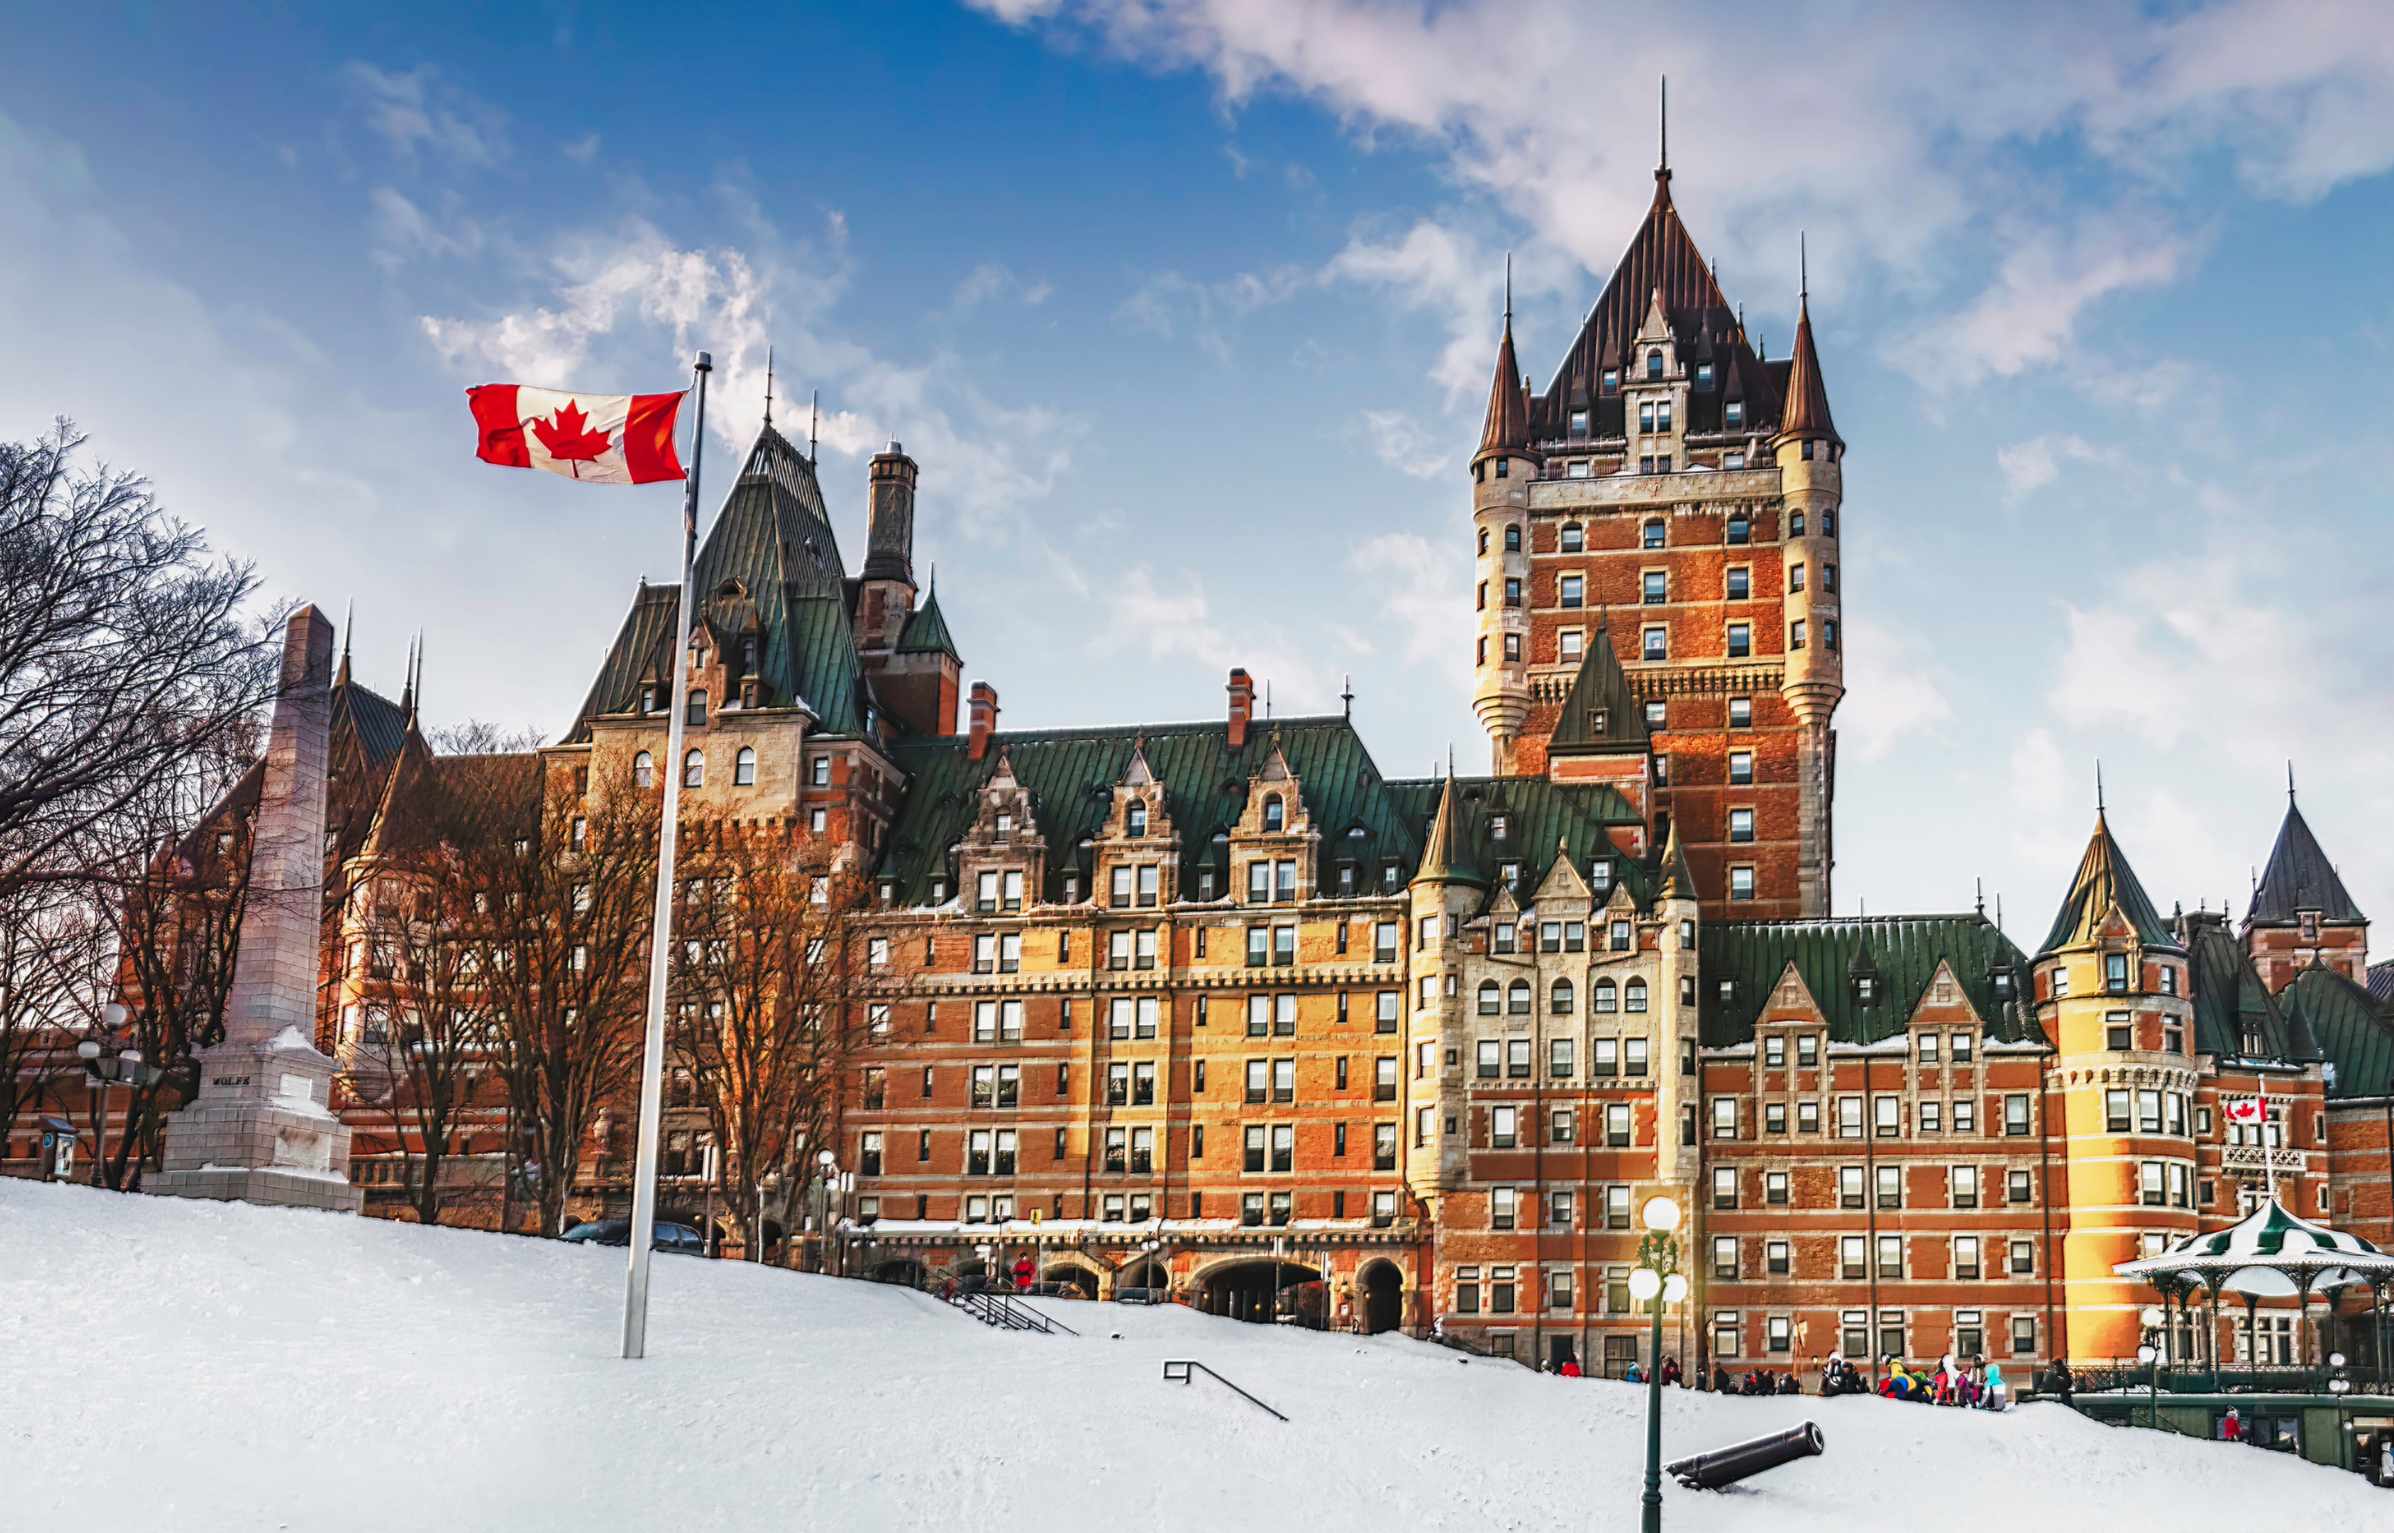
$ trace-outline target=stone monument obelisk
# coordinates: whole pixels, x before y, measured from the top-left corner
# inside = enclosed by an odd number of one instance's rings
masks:
[[[146,1182],[147,1190],[166,1195],[357,1211],[363,1194],[348,1181],[350,1130],[329,1110],[334,1061],[313,1045],[320,953],[334,634],[328,618],[307,605],[288,624],[252,838],[249,887],[220,1044],[201,1050],[198,1095],[164,1124],[163,1171]]]

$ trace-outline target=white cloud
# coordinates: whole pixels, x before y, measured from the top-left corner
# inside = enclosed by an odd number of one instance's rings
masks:
[[[1318,647],[1256,613],[1243,613],[1234,621],[1219,620],[1202,579],[1175,573],[1170,590],[1158,584],[1152,569],[1143,563],[1121,571],[1109,571],[1097,589],[1106,619],[1096,625],[1092,648],[1113,652],[1127,640],[1151,660],[1188,662],[1224,675],[1233,666],[1245,666],[1255,677],[1260,700],[1268,683],[1274,711],[1282,714],[1321,709],[1336,692],[1336,679],[1319,664]]]
[[[388,71],[362,61],[352,61],[342,75],[357,98],[368,125],[400,156],[413,161],[425,149],[469,165],[492,165],[504,157],[508,143],[504,115],[443,81],[430,65],[406,71]]]
[[[1384,463],[1411,477],[1430,480],[1455,470],[1460,460],[1454,455],[1454,444],[1425,429],[1418,421],[1403,412],[1392,410],[1366,410],[1361,415],[1375,452]]]
[[[1217,363],[1228,367],[1233,357],[1233,333],[1245,318],[1258,310],[1284,302],[1307,285],[1310,275],[1292,266],[1265,272],[1242,272],[1217,280],[1197,280],[1177,271],[1163,271],[1148,278],[1116,308],[1115,318],[1132,329],[1173,341],[1185,331],[1192,342]]]
[[[1430,313],[1442,324],[1447,336],[1430,373],[1444,391],[1450,406],[1488,388],[1502,302],[1504,266],[1499,255],[1459,228],[1426,218],[1414,222],[1401,236],[1381,241],[1357,234],[1324,266],[1323,280],[1355,282],[1385,292],[1403,309]]]
[[[1391,652],[1457,692],[1471,684],[1470,564],[1417,533],[1383,533],[1364,539],[1349,558],[1348,568],[1359,588],[1372,591],[1377,610],[1385,616],[1363,640],[1368,649]]]
[[[1906,736],[1937,733],[1954,716],[1942,674],[1926,645],[1887,624],[1867,617],[1848,617],[1845,632],[1849,695],[1839,712],[1839,734],[1856,761],[1865,763],[1885,759]]]
[[[2074,433],[2047,433],[1999,448],[1996,453],[1997,465],[2005,481],[2007,497],[2017,500],[2049,486],[2058,479],[2063,463],[2116,464],[2124,460],[2119,449],[2099,446]]]
[[[1902,339],[1892,351],[1892,361],[1926,385],[1940,389],[1970,387],[1991,378],[2009,378],[2060,358],[2086,309],[2111,293],[2169,283],[2189,258],[2191,242],[2158,219],[2107,214],[2086,219],[2068,233],[2046,228],[2031,231],[2004,256],[1989,287],[1961,309]]]
[[[569,159],[582,164],[589,164],[595,161],[602,144],[601,135],[594,131],[567,141],[560,148]]]
[[[1044,304],[1053,293],[1053,285],[1045,281],[1026,281],[1019,278],[1003,263],[983,262],[972,269],[959,283],[950,301],[949,309],[952,314],[960,314],[976,307],[1002,298],[1013,297],[1025,306],[1034,307]]]
[[[388,268],[417,255],[445,257],[472,255],[482,248],[482,233],[476,220],[457,214],[436,220],[397,189],[386,185],[373,188],[368,194],[376,262]]]

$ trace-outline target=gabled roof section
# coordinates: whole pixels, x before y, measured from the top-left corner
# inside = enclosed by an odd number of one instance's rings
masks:
[[[961,662],[962,658],[938,603],[935,584],[928,592],[923,603],[908,619],[895,646],[898,653],[933,653],[944,654]]]
[[[1528,427],[1534,439],[1565,437],[1571,409],[1599,407],[1594,436],[1621,435],[1620,399],[1601,396],[1601,374],[1610,367],[1629,377],[1632,346],[1658,293],[1682,360],[1714,363],[1717,392],[1690,399],[1690,427],[1713,430],[1721,399],[1743,399],[1747,429],[1765,431],[1779,416],[1778,392],[1703,257],[1682,224],[1670,196],[1668,171],[1658,171],[1653,203],[1544,393],[1533,403]]]
[[[2105,815],[2099,810],[2095,829],[2039,955],[2070,947],[2092,944],[2101,937],[2108,914],[2116,906],[2133,929],[2140,945],[2179,952],[2179,942],[2158,912],[2110,832]]]
[[[2331,1099],[2394,1095],[2394,1021],[2366,990],[2339,972],[2315,961],[2289,985],[2283,998],[2288,1010],[2296,1016],[2318,1051],[2334,1068],[2328,1092]]]
[[[1506,862],[1520,865],[1519,896],[1528,904],[1565,848],[1584,874],[1600,859],[1610,864],[1613,884],[1627,886],[1642,907],[1650,900],[1654,879],[1644,863],[1615,851],[1611,829],[1643,823],[1627,799],[1611,786],[1597,784],[1559,785],[1541,778],[1461,777],[1453,779],[1457,795],[1455,828],[1466,847],[1461,853],[1492,882]],[[1427,827],[1444,780],[1433,778],[1393,782],[1390,788],[1406,802],[1414,823]],[[1501,817],[1504,835],[1495,833]]]
[[[1820,1009],[1833,1042],[1864,1046],[1903,1033],[1941,963],[1949,965],[1965,996],[1986,1024],[1986,1035],[2010,1041],[2035,1041],[2037,1033],[2015,1001],[1997,999],[1995,973],[2009,970],[2015,998],[2023,991],[2028,960],[1982,913],[1708,924],[1701,934],[1701,1038],[1707,1048],[1747,1044],[1778,983],[1791,963]],[[1882,982],[1879,1001],[1866,1007],[1856,999],[1850,980],[1863,955]]]
[[[2358,923],[2366,920],[2346,889],[2335,868],[2299,810],[2290,787],[2286,814],[2248,911],[2248,922],[2271,924],[2293,923],[2299,912],[2311,911],[2328,921]]]
[[[1809,436],[1841,442],[1834,426],[1809,319],[1807,295],[1801,302],[1794,346],[1785,383],[1785,402],[1780,429],[1783,435],[1800,437]]]
[[[1599,754],[1650,749],[1650,739],[1641,709],[1630,688],[1609,631],[1609,617],[1601,616],[1566,699],[1549,744],[1549,754]]]
[[[2181,918],[2182,945],[2188,953],[2195,1027],[2195,1052],[2224,1057],[2248,1057],[2247,1038],[2261,1040],[2260,1055],[2270,1058],[2298,1058],[2285,1016],[2239,943],[2227,928],[2225,915],[2208,912]]]
[[[352,681],[342,681],[331,690],[331,729],[336,738],[345,727],[352,733],[369,769],[378,775],[397,755],[408,732],[407,711],[401,704]]]
[[[753,621],[761,635],[757,667],[762,707],[806,706],[829,734],[862,734],[870,703],[848,613],[845,571],[811,463],[769,425],[761,432],[699,551],[693,580],[694,624],[716,620],[740,628]],[[567,738],[569,742],[587,739],[593,717],[639,711],[644,683],[672,663],[668,645],[676,620],[677,587],[643,585]]]
[[[1062,876],[1078,868],[1084,899],[1093,888],[1081,839],[1099,834],[1135,752],[1142,752],[1165,793],[1167,812],[1182,842],[1182,889],[1193,897],[1198,869],[1212,864],[1222,896],[1230,894],[1224,851],[1213,839],[1232,830],[1246,805],[1250,783],[1277,749],[1300,782],[1304,807],[1322,831],[1320,876],[1332,886],[1339,861],[1356,862],[1358,889],[1377,888],[1386,862],[1395,861],[1408,875],[1419,859],[1426,819],[1413,817],[1411,792],[1382,778],[1349,719],[1330,717],[1283,719],[1250,731],[1245,746],[1232,751],[1222,721],[1046,731],[1000,731],[984,761],[971,760],[968,736],[914,737],[897,741],[891,754],[910,782],[887,840],[879,873],[894,882],[898,903],[927,902],[932,880],[944,876],[949,852],[972,822],[980,789],[1000,758],[1033,796],[1035,816],[1049,847],[1046,899],[1060,898]]]

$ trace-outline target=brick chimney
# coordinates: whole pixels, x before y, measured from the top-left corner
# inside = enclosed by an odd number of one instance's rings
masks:
[[[1227,743],[1232,751],[1243,749],[1253,714],[1255,691],[1253,679],[1243,667],[1230,670],[1227,688],[1229,698],[1228,709]]]
[[[995,732],[999,711],[998,692],[987,681],[974,681],[969,692],[968,756],[977,762],[986,756],[991,735]]]

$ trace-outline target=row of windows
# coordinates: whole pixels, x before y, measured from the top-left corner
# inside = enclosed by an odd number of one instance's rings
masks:
[[[1641,523],[1639,547],[1643,549],[1660,549],[1670,546],[1667,518],[1652,517]],[[1723,542],[1734,547],[1752,543],[1752,518],[1742,513],[1732,513],[1724,522]],[[1563,523],[1559,535],[1558,550],[1565,554],[1587,552],[1585,527],[1577,521]],[[1523,552],[1523,531],[1516,522],[1503,528],[1502,550],[1507,553]],[[1795,539],[1807,536],[1807,518],[1801,510],[1788,513],[1788,536]],[[1824,510],[1821,517],[1821,536],[1836,537],[1836,510]],[[1487,528],[1480,528],[1477,538],[1477,554],[1485,558],[1492,548]],[[1826,589],[1836,589],[1833,574],[1824,576]],[[1802,590],[1801,582],[1791,585],[1790,590]]]
[[[1834,1277],[1848,1281],[1872,1277],[1873,1255],[1878,1278],[1900,1278],[1907,1275],[1907,1239],[1933,1239],[1925,1236],[1881,1235],[1874,1252],[1866,1235],[1840,1236],[1834,1266],[1819,1272],[1798,1272],[1791,1241],[1780,1236],[1753,1242],[1726,1235],[1713,1237],[1710,1255],[1710,1275],[1718,1281],[1737,1281],[1752,1277]],[[2035,1274],[2035,1241],[2024,1238],[1997,1240],[1977,1235],[1948,1236],[1946,1274],[1956,1280],[1976,1280],[1987,1277],[2027,1277]],[[1745,1255],[1749,1248],[1759,1248],[1759,1262],[1753,1262]]]
[[[756,782],[757,752],[753,747],[739,747],[734,756],[734,786],[750,786]],[[682,783],[685,788],[703,787],[705,781],[706,763],[704,748],[694,747],[685,753]],[[654,786],[654,764],[652,754],[644,749],[632,758],[635,784],[643,789]],[[820,834],[827,811],[819,808],[813,811],[816,822],[809,827]]]
[[[1152,1192],[1106,1193],[1094,1203],[1100,1221],[1107,1223],[1142,1223],[1157,1217],[1158,1201]],[[1018,1199],[1011,1193],[972,1194],[959,1201],[959,1222],[969,1225],[1010,1223],[1018,1217]],[[1241,1223],[1251,1226],[1287,1225],[1293,1216],[1292,1194],[1257,1192],[1241,1197]],[[1376,1228],[1392,1228],[1397,1218],[1397,1194],[1392,1189],[1371,1194],[1370,1222]],[[870,1224],[883,1214],[883,1198],[867,1194],[857,1200],[858,1217]],[[1189,1218],[1204,1218],[1204,1193],[1193,1191],[1188,1196]],[[1346,1191],[1333,1192],[1332,1218],[1348,1218]],[[914,1196],[912,1218],[929,1219],[929,1196],[920,1194]],[[1053,1194],[1047,1212],[1049,1218],[1064,1218],[1065,1195]]]
[[[1923,1136],[1950,1132],[1958,1135],[1978,1133],[1978,1098],[1963,1095],[1947,1101],[1925,1100],[1913,1104],[1916,1131]],[[1900,1096],[1880,1095],[1870,1098],[1871,1138],[1901,1137],[1905,1128],[1905,1102]],[[2025,1136],[2033,1131],[2032,1096],[2026,1093],[2011,1093],[2002,1098],[2002,1134],[2007,1137]],[[1739,1098],[1713,1097],[1712,1138],[1726,1140],[1742,1138],[1742,1110]],[[1836,1134],[1838,1138],[1864,1138],[1864,1099],[1856,1094],[1836,1098]],[[1820,1133],[1821,1102],[1808,1099],[1795,1103],[1795,1131],[1803,1135]],[[1767,1136],[1787,1133],[1787,1104],[1773,1101],[1762,1106],[1762,1130]]]

